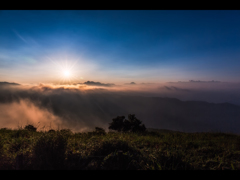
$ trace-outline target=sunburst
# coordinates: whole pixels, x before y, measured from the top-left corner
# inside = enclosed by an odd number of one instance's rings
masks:
[[[56,75],[59,79],[58,83],[61,84],[69,84],[69,85],[79,81],[78,77],[77,79],[76,66],[77,62],[76,60],[74,61],[68,60],[67,58],[64,60],[59,60],[57,61],[52,59],[48,57],[48,59],[49,59],[53,62],[56,69],[55,69],[57,73],[56,74],[58,75]],[[82,77],[81,78],[82,80]]]

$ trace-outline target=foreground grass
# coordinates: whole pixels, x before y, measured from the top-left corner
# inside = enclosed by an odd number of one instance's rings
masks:
[[[68,169],[91,170],[129,169],[144,170],[236,170],[240,170],[240,137],[237,135],[221,133],[188,133],[164,132],[160,133],[154,132],[147,132],[143,134],[129,133],[115,133],[97,134],[96,132],[82,133],[73,133],[70,131],[40,132],[34,132],[26,130],[18,130],[0,129],[0,169]]]

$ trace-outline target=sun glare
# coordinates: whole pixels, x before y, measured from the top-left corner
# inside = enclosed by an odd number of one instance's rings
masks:
[[[64,73],[64,77],[69,78],[70,76],[70,72],[67,70],[65,70]]]
[[[49,57],[47,58],[52,61],[52,62],[56,67],[56,77],[58,77],[60,85],[61,84],[71,84],[79,81],[80,78],[77,77],[77,73],[75,69],[77,61],[73,61],[67,60],[67,58],[64,60],[55,60]]]

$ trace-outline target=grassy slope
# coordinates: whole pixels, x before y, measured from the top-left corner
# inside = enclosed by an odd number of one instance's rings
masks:
[[[147,131],[150,132],[164,133],[175,133],[179,132],[180,134],[180,131],[176,131],[165,129],[159,129],[151,128],[147,128]]]
[[[150,169],[157,170],[163,170],[168,169],[172,170],[179,169],[198,169],[202,170],[207,169],[211,170],[234,169],[240,169],[240,138],[238,135],[219,133],[198,133],[162,132],[148,132],[142,135],[138,134],[130,133],[123,134],[119,133],[108,133],[104,135],[100,135],[92,132],[87,133],[55,132],[51,133],[37,132],[32,132],[24,130],[12,130],[0,129],[0,169],[92,169],[133,169],[146,170]]]

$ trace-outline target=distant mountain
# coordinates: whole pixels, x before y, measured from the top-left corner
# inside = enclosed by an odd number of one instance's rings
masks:
[[[0,86],[3,85],[19,85],[21,84],[15,83],[4,82],[0,82]]]
[[[175,131],[190,132],[220,131],[225,132],[240,133],[240,106],[235,105],[228,103],[221,103],[219,104],[200,101],[181,101],[177,99],[173,98],[148,97],[132,96],[128,96],[108,99],[107,96],[103,101],[96,97],[94,99],[94,103],[98,106],[100,111],[112,118],[118,115],[126,115],[130,113],[134,114],[149,128],[166,129]]]
[[[134,96],[115,96],[111,95],[109,96],[102,94],[100,95],[91,95],[87,98],[80,98],[76,100],[80,106],[75,108],[70,101],[68,102],[69,106],[62,105],[63,111],[73,112],[73,111],[78,113],[78,117],[85,119],[92,117],[96,117],[97,118],[107,125],[115,117],[124,115],[126,119],[128,114],[133,114],[145,124],[147,128],[165,129],[184,132],[196,132],[219,131],[225,132],[240,133],[240,106],[235,105],[228,103],[221,103],[219,104],[200,101],[183,101],[173,98],[148,97]],[[55,111],[57,114],[62,113],[60,106],[60,100],[56,96],[55,100],[51,99],[51,103],[56,102]]]
[[[222,103],[218,104],[199,101],[181,101],[177,99],[171,98],[166,98],[154,97],[150,98],[146,97],[127,97],[129,98],[124,98],[120,107],[125,107],[129,113],[135,113],[137,117],[145,123],[148,128],[152,128],[167,129],[176,131],[191,132],[216,131],[231,132],[236,133],[240,133],[240,106],[235,105],[228,103]]]

